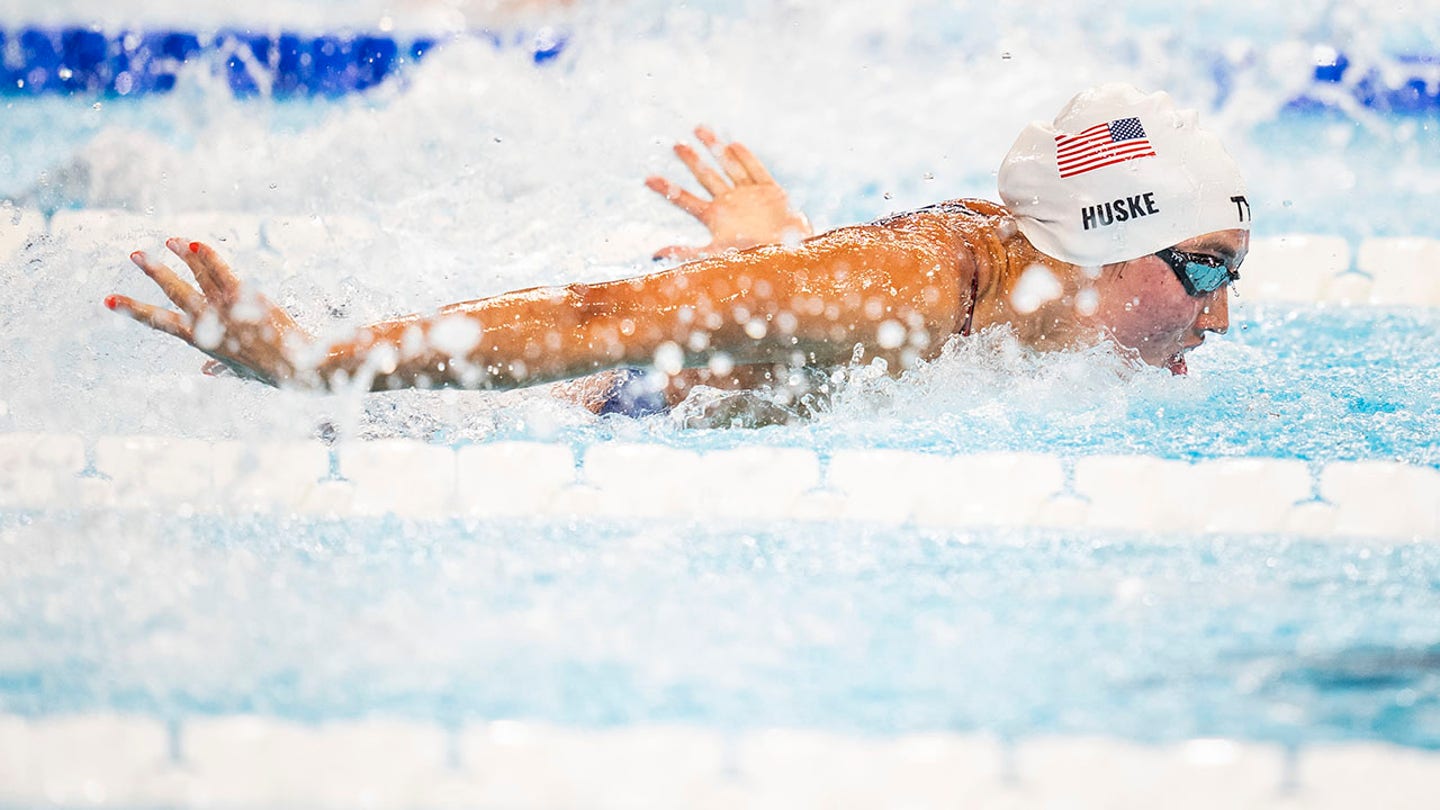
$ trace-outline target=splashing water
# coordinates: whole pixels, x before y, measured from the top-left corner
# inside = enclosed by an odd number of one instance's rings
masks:
[[[789,725],[874,733],[946,728],[1007,734],[1106,733],[1141,739],[1217,734],[1290,743],[1359,736],[1440,748],[1435,680],[1437,547],[1218,536],[1121,538],[1074,531],[925,531],[851,523],[734,528],[717,523],[220,519],[133,511],[0,516],[0,711],[121,711],[171,718],[230,711],[312,720],[382,713],[446,724],[508,716],[565,724],[686,723],[725,728]],[[1440,235],[1428,209],[1403,202],[1440,189],[1434,121],[1380,118],[1353,105],[1319,116],[1284,111],[1309,84],[1317,47],[1343,48],[1358,64],[1388,66],[1394,53],[1437,51],[1439,14],[1378,2],[1213,3],[1147,8],[850,0],[583,3],[563,16],[573,41],[559,61],[539,69],[523,54],[461,40],[372,95],[335,102],[234,100],[204,64],[185,72],[174,95],[119,101],[3,98],[0,195],[40,208],[113,207],[148,216],[160,233],[191,211],[222,211],[236,222],[322,221],[319,242],[220,245],[235,266],[319,333],[511,288],[645,272],[655,247],[702,237],[696,225],[642,188],[645,174],[679,175],[667,146],[701,120],[751,144],[821,229],[960,196],[994,197],[994,168],[1024,122],[1050,116],[1077,89],[1107,79],[1169,89],[1224,138],[1249,173],[1258,232]],[[834,391],[812,421],[751,431],[689,430],[677,415],[598,418],[539,389],[500,394],[451,391],[311,396],[198,374],[200,353],[103,311],[98,302],[112,290],[158,300],[124,255],[160,243],[59,229],[0,266],[0,429],[252,439],[409,436],[446,443],[521,438],[585,445],[621,439],[708,449],[753,444],[815,448],[896,447],[946,452],[1146,453],[1176,458],[1263,455],[1308,459],[1381,458],[1440,465],[1440,314],[1415,309],[1244,307],[1231,332],[1194,352],[1188,378],[1135,365],[1108,347],[1042,356],[1021,350],[1004,330],[985,331],[896,379],[864,364],[830,376]],[[390,4],[269,3],[266,19],[317,30],[373,25]],[[0,18],[129,23],[110,3],[0,1]],[[150,20],[244,24],[238,4],[146,3]],[[420,7],[409,23],[436,31],[475,27],[451,3]]]
[[[573,42],[557,63],[537,68],[525,53],[461,39],[373,94],[336,102],[235,100],[204,64],[187,69],[174,94],[133,100],[8,99],[0,194],[32,205],[106,207],[146,214],[160,232],[189,211],[220,211],[236,217],[321,217],[332,237],[314,246],[221,246],[236,267],[321,334],[338,335],[366,321],[518,287],[646,272],[655,247],[701,237],[695,224],[641,187],[646,173],[680,175],[666,147],[699,120],[752,144],[821,229],[959,196],[994,196],[994,168],[1023,123],[1052,114],[1077,88],[1109,79],[1168,89],[1226,141],[1250,174],[1258,233],[1295,228],[1358,237],[1376,233],[1434,234],[1435,222],[1399,198],[1440,189],[1434,121],[1379,118],[1360,110],[1313,116],[1283,111],[1307,83],[1322,43],[1378,65],[1391,53],[1435,46],[1440,36],[1377,3],[1311,4],[1282,12],[1248,13],[1238,28],[1218,8],[1049,12],[1043,38],[1028,9],[931,3],[791,2],[678,8],[645,2],[596,4],[517,23],[563,22]],[[105,313],[96,302],[113,290],[156,301],[155,291],[123,259],[128,250],[158,245],[72,233],[49,237],[0,268],[14,282],[1,306],[0,384],[7,393],[0,428],[209,436],[307,436],[323,424],[355,436],[416,435],[448,440],[517,437],[588,441],[621,435],[703,445],[751,440],[690,436],[659,416],[634,425],[594,418],[537,390],[508,394],[408,393],[378,397],[301,395],[197,376],[198,353]],[[1299,326],[1333,327],[1303,313],[1281,323],[1291,346],[1254,343],[1270,310],[1236,315],[1256,327],[1196,353],[1190,381],[1130,371],[1108,351],[1020,360],[988,340],[959,350],[904,380],[851,384],[816,423],[768,432],[763,441],[977,448],[965,435],[1002,425],[1010,446],[1053,445],[1065,429],[1079,431],[1064,447],[1147,450],[1180,455],[1245,452],[1306,456],[1316,445],[1293,437],[1303,412],[1326,412],[1335,393],[1293,375],[1327,360],[1317,347],[1334,345]],[[1435,415],[1421,382],[1435,371],[1427,316],[1399,315],[1419,333],[1393,336],[1383,314],[1346,314],[1341,332],[1368,337],[1365,364],[1414,370],[1383,397],[1425,430]],[[1218,425],[1204,413],[1255,407],[1254,364],[1269,362],[1261,377],[1274,390],[1299,389],[1290,409],[1265,403],[1278,422],[1222,432],[1205,451],[1197,438]],[[273,7],[275,19],[338,24],[342,12],[297,2]],[[1420,460],[1436,452],[1403,424],[1387,443]],[[1347,26],[1361,15],[1372,22],[1362,37]],[[1368,453],[1357,438],[1340,455]],[[214,25],[236,22],[216,6]]]

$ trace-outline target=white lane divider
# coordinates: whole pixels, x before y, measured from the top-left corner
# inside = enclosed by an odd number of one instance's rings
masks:
[[[1368,299],[1370,303],[1400,305],[1414,302],[1426,302],[1432,305],[1440,305],[1440,240],[1415,238],[1372,238],[1361,244],[1357,260],[1357,269],[1373,277],[1374,281]]]
[[[507,721],[475,723],[454,729],[393,719],[361,719],[309,724],[253,715],[186,718],[170,728],[150,718],[95,714],[28,718],[0,715],[0,806],[117,807],[504,808],[732,808],[1007,807],[1188,808],[1246,807],[1326,810],[1357,807],[1430,808],[1440,779],[1440,753],[1367,742],[1302,746],[1291,754],[1274,745],[1213,738],[1151,745],[1093,737],[1026,737],[1009,746],[981,734],[931,733],[868,738],[808,730],[777,729],[730,733],[690,727],[644,726],[591,730]]]
[[[1343,237],[1296,234],[1252,238],[1249,253],[1242,268],[1242,294],[1244,298],[1265,301],[1330,301],[1333,281],[1350,268],[1351,260],[1350,246]]]
[[[177,764],[184,773],[181,786],[191,802],[209,806],[284,807],[403,807],[422,797],[435,801],[428,793],[432,785],[446,774],[449,747],[446,733],[438,726],[379,720],[336,723],[312,727],[273,719],[243,716],[196,719],[181,726],[182,761]]]
[[[463,446],[457,452],[457,510],[463,514],[479,517],[521,517],[543,513],[568,489],[575,489],[576,467],[574,455],[569,448],[550,444],[519,442],[498,442]]]
[[[1335,463],[1326,466],[1320,477],[1320,495],[1336,506],[1335,530],[1340,533],[1412,534],[1431,537],[1440,536],[1440,471],[1391,462],[1368,461]]]
[[[1312,807],[1283,801],[1284,752],[1273,746],[1249,744],[1217,739],[1197,739],[1178,744],[1153,746],[1103,739],[1079,739],[1071,737],[1051,737],[1021,742],[1016,749],[1016,771],[1022,774],[1044,774],[1023,792],[1042,807],[1070,806],[1075,797],[1085,797],[1079,806],[1125,810],[1149,810],[1160,806],[1177,810],[1212,810],[1216,808]],[[1124,776],[1106,780],[1107,772]]]
[[[391,514],[415,519],[541,517],[839,520],[948,527],[1047,526],[1188,534],[1229,533],[1440,540],[1440,470],[1382,461],[1333,462],[1314,472],[1302,461],[1266,458],[1231,458],[1190,462],[1142,456],[1075,457],[1068,485],[1062,457],[1031,453],[989,453],[949,456],[894,450],[839,450],[825,462],[807,448],[754,447],[702,453],[652,444],[603,443],[585,449],[579,464],[569,447],[519,442],[448,447],[401,439],[339,445],[333,450],[318,442],[214,442],[159,436],[102,437],[92,441],[88,468],[85,442],[73,435],[0,433],[0,509],[148,509],[184,515],[274,513],[345,517]],[[331,476],[333,451],[339,475]]]

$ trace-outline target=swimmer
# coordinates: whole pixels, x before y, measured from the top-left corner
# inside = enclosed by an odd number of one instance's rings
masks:
[[[112,294],[107,307],[189,343],[241,376],[278,386],[321,389],[357,386],[377,391],[411,387],[515,388],[626,368],[653,369],[672,378],[699,375],[760,379],[784,369],[819,371],[879,360],[894,374],[937,356],[948,340],[995,326],[1007,326],[1024,346],[1040,351],[1074,349],[1109,341],[1142,362],[1185,374],[1187,352],[1229,327],[1227,291],[1247,253],[1250,217],[1239,168],[1214,136],[1200,129],[1195,112],[1177,109],[1169,96],[1112,83],[1076,95],[1051,123],[1034,122],[1023,130],[999,168],[1000,204],[975,198],[951,201],[814,236],[758,161],[738,144],[721,147],[708,132],[701,136],[725,168],[728,183],[686,146],[676,152],[715,197],[709,204],[656,177],[648,185],[710,226],[715,241],[692,255],[721,251],[659,272],[611,282],[525,289],[374,324],[335,344],[321,345],[280,308],[244,285],[209,245],[172,239],[166,245],[188,266],[200,289],[142,251],[130,257],[161,289],[179,311]],[[672,247],[661,254],[685,259],[692,252]],[[724,203],[736,191],[749,202],[731,207]]]

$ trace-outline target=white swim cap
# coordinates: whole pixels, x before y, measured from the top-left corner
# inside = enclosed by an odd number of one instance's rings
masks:
[[[1076,265],[1097,266],[1137,258],[1212,231],[1250,227],[1250,213],[1240,169],[1214,135],[1199,129],[1196,110],[1179,110],[1166,92],[1145,94],[1128,84],[1106,84],[1077,94],[1050,124],[1035,121],[1022,131],[1001,165],[998,177],[999,193],[1025,236],[1043,253]]]

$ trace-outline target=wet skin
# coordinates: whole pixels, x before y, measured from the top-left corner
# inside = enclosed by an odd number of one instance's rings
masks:
[[[980,217],[933,208],[876,223],[838,229],[791,246],[769,245],[695,261],[661,272],[602,284],[536,288],[450,305],[431,315],[415,315],[370,325],[345,342],[320,348],[284,311],[246,289],[213,250],[201,243],[168,243],[201,283],[199,292],[142,253],[134,258],[182,311],[177,314],[115,295],[107,302],[112,308],[187,341],[241,373],[274,384],[324,388],[362,377],[373,390],[416,387],[510,388],[583,376],[603,369],[654,364],[704,368],[722,354],[728,363],[804,365],[825,368],[882,357],[894,373],[937,355],[970,306],[971,279],[979,277],[973,329],[1007,323],[1024,344],[1040,350],[1080,347],[1109,337],[1148,363],[1178,369],[1176,358],[1228,324],[1225,288],[1202,298],[1189,297],[1168,266],[1153,255],[1105,267],[1094,280],[1079,268],[1041,254],[1019,233],[1003,207],[979,199],[963,202]],[[1064,294],[1033,312],[1019,312],[1010,301],[1021,272],[1035,264],[1045,265],[1061,283]],[[1244,257],[1246,232],[1224,231],[1181,242],[1182,249]],[[1094,313],[1081,313],[1077,296],[1088,287],[1099,297]],[[197,341],[195,324],[203,319],[219,323],[205,332]]]
[[[1044,308],[1049,317],[1075,318],[1075,326],[1111,337],[1115,343],[1134,352],[1145,363],[1184,373],[1184,354],[1204,342],[1207,333],[1224,334],[1228,329],[1228,284],[1200,297],[1189,295],[1171,268],[1154,254],[1102,267],[1098,278],[1091,280],[1069,265],[1065,296]],[[1201,235],[1175,245],[1180,252],[1201,254],[1227,260],[1232,268],[1239,268],[1248,251],[1249,232],[1240,228]],[[1077,317],[1075,300],[1069,290],[1079,290],[1088,284],[1098,297],[1093,315]]]

